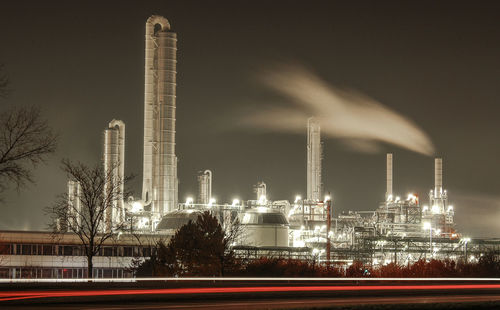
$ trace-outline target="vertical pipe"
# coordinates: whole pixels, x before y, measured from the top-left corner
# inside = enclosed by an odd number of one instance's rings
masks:
[[[326,241],[327,239],[326,250],[327,267],[329,270],[330,265],[331,253],[331,243],[330,239],[331,221],[331,198],[330,198],[327,201],[327,236]],[[330,193],[329,192],[329,197],[332,197],[330,195]]]
[[[391,153],[387,153],[386,166],[386,200],[393,196],[393,154]]]

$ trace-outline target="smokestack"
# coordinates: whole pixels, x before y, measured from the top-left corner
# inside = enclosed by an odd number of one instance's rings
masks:
[[[317,201],[322,200],[321,193],[322,195],[321,168],[322,170],[322,151],[320,135],[320,125],[318,121],[312,117],[308,119],[307,128],[307,199]]]
[[[167,212],[174,210],[177,206],[177,158],[175,154],[176,88],[176,64],[177,40],[176,33],[170,32],[170,24],[164,17],[153,15],[146,21],[145,52],[145,67],[144,138],[143,189],[142,198],[145,205],[150,205],[153,213],[160,216]]]
[[[443,191],[442,176],[443,171],[442,164],[442,158],[435,158],[435,185],[434,196],[437,198],[441,197],[442,191]]]
[[[393,154],[391,153],[387,153],[386,166],[386,200],[393,196]]]
[[[209,169],[199,173],[198,178],[198,186],[199,184],[198,193],[198,203],[201,204],[209,204],[212,193],[212,173]]]

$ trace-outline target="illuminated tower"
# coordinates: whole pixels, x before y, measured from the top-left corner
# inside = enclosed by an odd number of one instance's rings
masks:
[[[321,165],[322,155],[322,149],[320,137],[320,123],[312,117],[308,119],[307,129],[307,199],[310,200],[318,201],[322,199]]]
[[[198,196],[197,203],[202,204],[209,204],[210,200],[212,197],[212,173],[209,169],[199,173],[198,178]]]
[[[153,15],[146,21],[145,50],[145,68],[144,137],[143,190],[142,197],[144,205],[151,205],[151,211],[156,215],[161,215],[176,208],[177,202],[177,158],[175,154],[176,86],[176,66],[177,38],[176,33],[170,32],[170,24],[164,17]]]
[[[103,156],[105,179],[106,182],[104,190],[106,195],[113,195],[111,198],[112,207],[106,209],[106,213],[104,216],[106,224],[106,229],[109,231],[124,221],[125,217],[125,212],[123,199],[124,191],[124,172],[125,150],[125,125],[123,121],[119,120],[112,120],[104,131],[104,149]]]

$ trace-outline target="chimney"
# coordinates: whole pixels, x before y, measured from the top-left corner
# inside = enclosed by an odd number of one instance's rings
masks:
[[[393,195],[393,154],[391,153],[387,153],[386,175],[386,200],[391,196]]]
[[[443,171],[442,164],[442,158],[435,158],[435,187],[434,196],[437,197],[441,197],[442,191],[443,191],[442,176]]]

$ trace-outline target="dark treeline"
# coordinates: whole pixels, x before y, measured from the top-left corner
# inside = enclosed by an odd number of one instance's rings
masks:
[[[500,277],[500,262],[491,255],[485,255],[476,263],[458,263],[448,260],[432,260],[428,262],[420,260],[412,264],[403,266],[393,263],[378,267],[368,267],[359,262],[355,262],[347,268],[328,266],[309,261],[281,258],[268,258],[264,257],[247,263],[239,261],[236,269],[234,264],[231,269],[226,271],[225,276],[258,277],[409,277]],[[195,272],[179,273],[172,272],[154,260],[148,260],[136,269],[136,277],[201,276],[217,276],[212,272],[208,272],[213,268],[208,266]]]
[[[232,227],[230,233],[224,232],[216,218],[206,212],[195,222],[190,222],[179,229],[167,244],[159,242],[156,253],[149,259],[143,262],[135,260],[131,268],[137,277],[185,277],[189,276],[202,277],[235,276],[246,277],[500,277],[500,261],[494,253],[489,253],[481,256],[478,261],[473,263],[457,262],[449,260],[432,260],[428,262],[424,260],[420,260],[412,264],[402,265],[391,263],[378,267],[371,267],[356,261],[348,266],[327,266],[323,263],[319,264],[316,260],[304,260],[281,258],[271,258],[263,257],[259,259],[249,261],[240,259],[235,256],[231,246],[238,234],[238,226]]]

